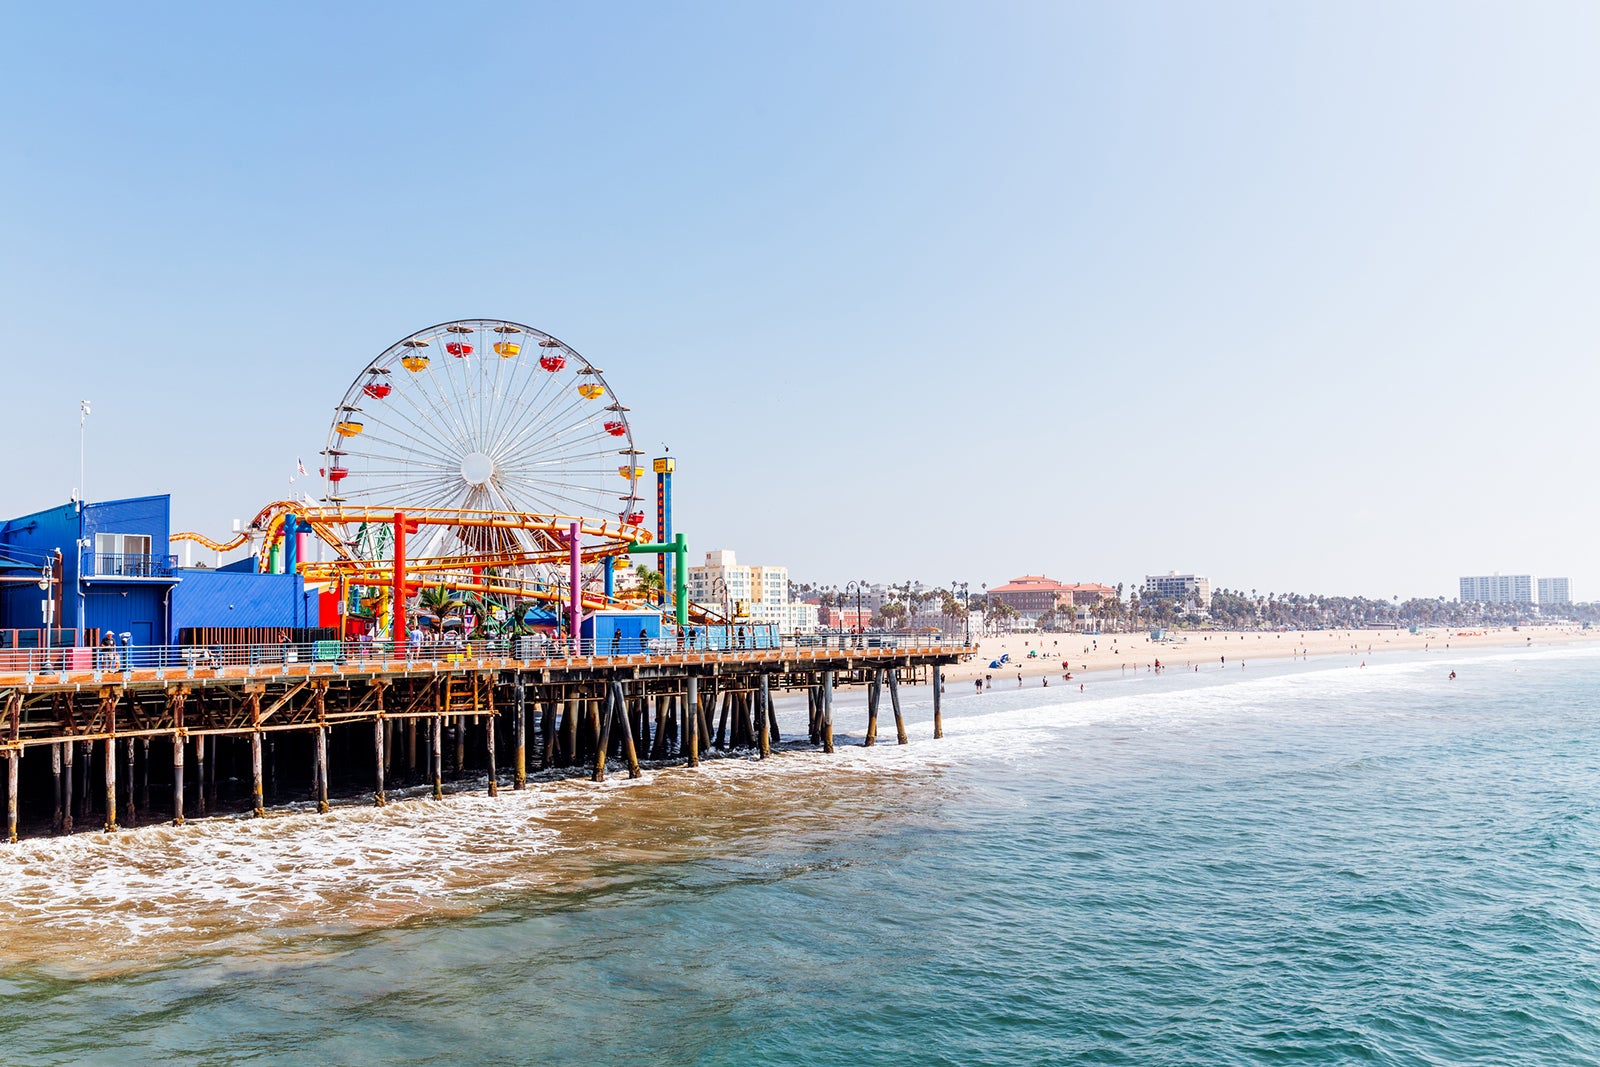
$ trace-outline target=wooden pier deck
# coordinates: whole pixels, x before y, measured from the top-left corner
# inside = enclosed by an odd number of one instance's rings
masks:
[[[940,669],[976,651],[958,643],[887,639],[866,644],[787,643],[773,648],[719,649],[670,648],[612,655],[554,649],[529,657],[484,654],[363,655],[361,649],[279,645],[199,652],[193,649],[30,652],[25,662],[0,660],[0,752],[6,758],[6,837],[15,842],[20,832],[67,833],[88,824],[112,830],[129,821],[171,820],[220,809],[266,812],[268,793],[327,809],[334,779],[343,792],[369,785],[373,803],[384,804],[389,783],[428,784],[442,798],[446,774],[485,774],[492,796],[504,775],[517,790],[527,783],[530,735],[534,768],[579,767],[603,781],[608,758],[620,760],[637,776],[641,760],[697,762],[706,748],[753,750],[764,758],[780,738],[771,695],[779,690],[806,692],[808,742],[832,752],[832,693],[842,684],[868,686],[869,745],[876,739],[879,705],[887,691],[901,744],[906,741],[898,688],[903,681],[933,680],[935,736],[942,736]],[[249,794],[228,787],[249,777]],[[218,769],[224,759],[230,772],[219,786]],[[151,807],[151,789],[167,800]]]

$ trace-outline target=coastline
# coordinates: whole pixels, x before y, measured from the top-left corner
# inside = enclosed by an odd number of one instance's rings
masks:
[[[945,682],[968,682],[985,674],[1011,678],[1020,672],[1025,680],[1071,672],[1117,670],[1124,666],[1144,668],[1160,660],[1164,667],[1181,668],[1238,661],[1344,655],[1365,660],[1386,652],[1440,650],[1547,647],[1552,645],[1600,643],[1600,630],[1562,625],[1462,629],[1435,627],[1417,631],[1385,629],[1266,632],[1197,630],[1168,632],[1168,639],[1153,642],[1146,631],[1088,634],[1042,632],[991,636],[976,641],[980,652],[966,662],[945,669]],[[996,670],[988,665],[1006,653],[1012,658]]]

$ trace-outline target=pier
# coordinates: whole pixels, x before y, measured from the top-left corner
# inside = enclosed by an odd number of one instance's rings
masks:
[[[654,642],[630,652],[595,648],[592,642],[471,644],[453,651],[325,641],[236,646],[34,649],[0,652],[0,708],[6,775],[6,836],[104,830],[227,812],[265,815],[270,804],[311,803],[326,813],[331,797],[357,795],[385,805],[390,788],[420,786],[442,799],[447,778],[483,774],[492,797],[504,782],[523,790],[532,771],[567,768],[603,782],[610,762],[637,778],[641,762],[697,764],[707,751],[745,750],[765,759],[781,738],[772,700],[777,692],[806,693],[808,745],[833,752],[833,693],[842,686],[866,686],[869,722],[864,744],[876,743],[880,714],[893,717],[897,742],[907,743],[899,686],[927,681],[933,688],[934,737],[942,736],[941,669],[974,651],[961,644],[922,636],[789,638],[759,648],[697,648]]]

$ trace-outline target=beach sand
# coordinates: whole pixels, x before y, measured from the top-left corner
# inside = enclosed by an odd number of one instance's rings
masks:
[[[1066,671],[1145,669],[1159,660],[1164,668],[1189,670],[1231,668],[1258,659],[1345,654],[1358,661],[1373,661],[1387,652],[1476,648],[1520,648],[1600,641],[1600,629],[1584,630],[1574,624],[1476,629],[1435,627],[1413,634],[1404,629],[1330,630],[1273,632],[1199,631],[1168,631],[1168,639],[1152,642],[1147,632],[1084,634],[1036,633],[993,636],[976,640],[981,654],[944,671],[947,684],[992,674],[995,682],[1014,685],[1019,671],[1027,683],[1036,684],[1048,676],[1052,685],[1065,683],[1061,676]],[[995,670],[988,664],[1007,652],[1012,659]]]

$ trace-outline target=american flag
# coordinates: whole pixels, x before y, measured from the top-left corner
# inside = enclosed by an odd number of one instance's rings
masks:
[[[297,468],[299,475],[304,476],[308,473],[301,459],[297,457]]]

